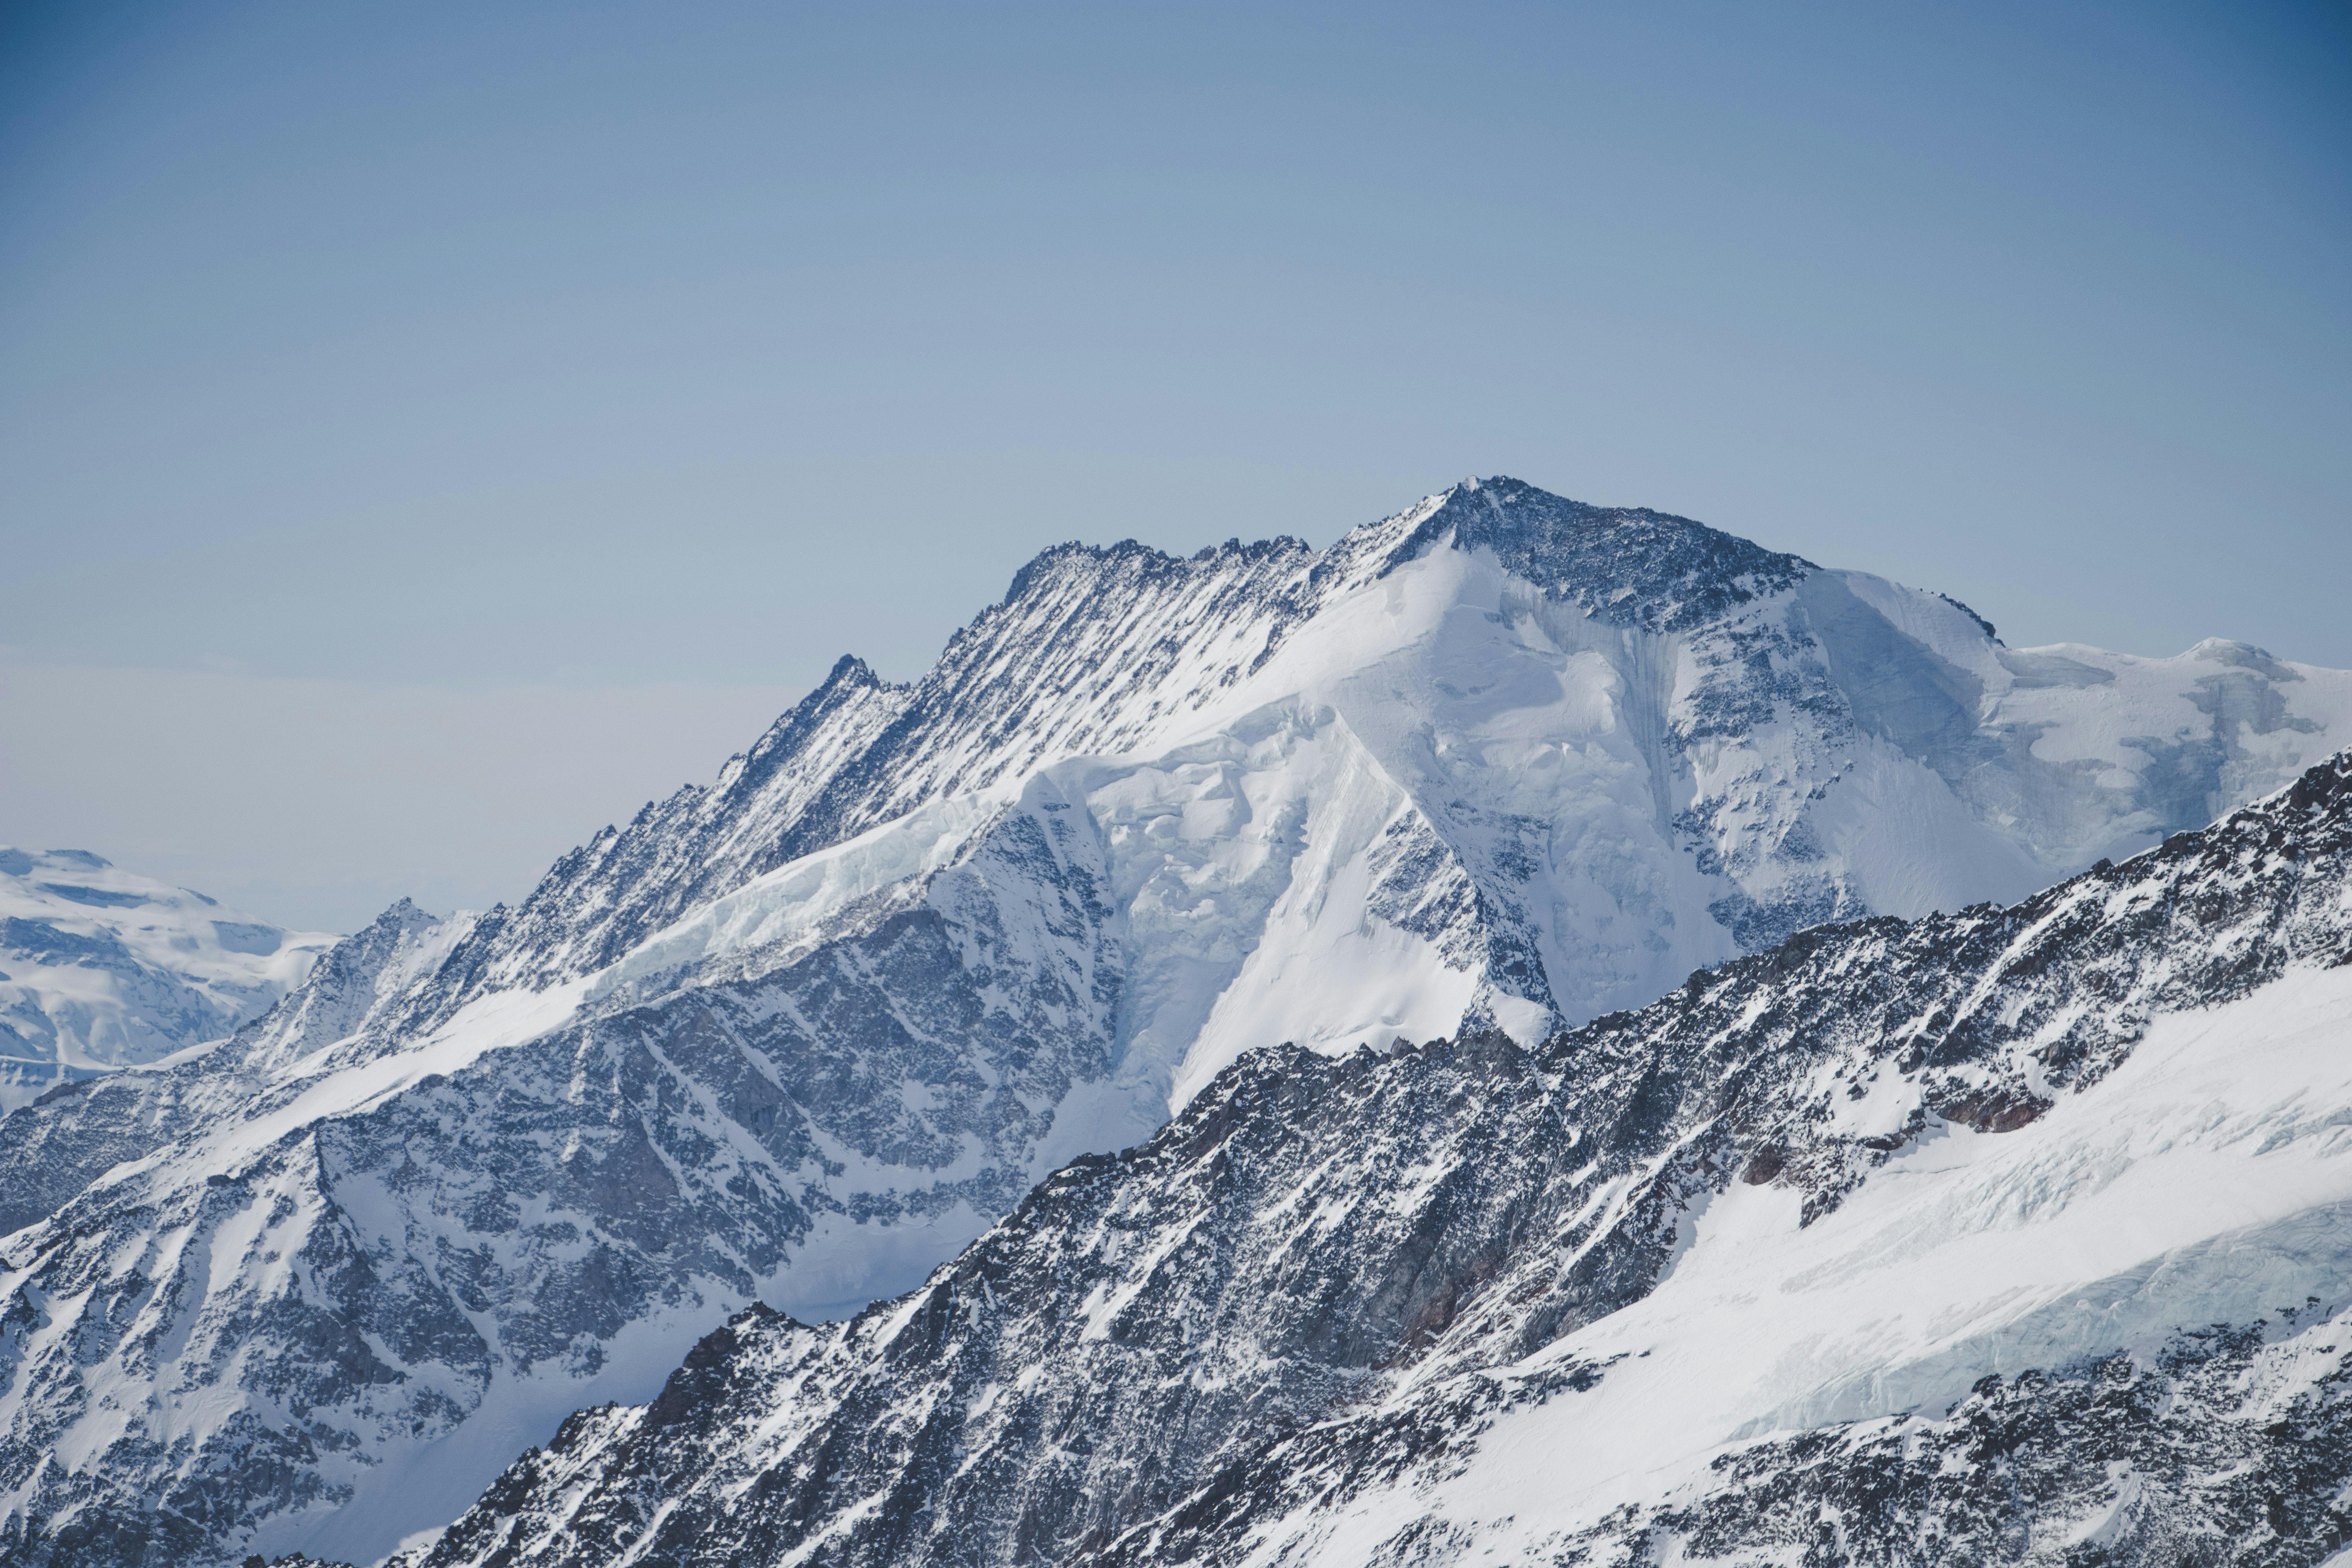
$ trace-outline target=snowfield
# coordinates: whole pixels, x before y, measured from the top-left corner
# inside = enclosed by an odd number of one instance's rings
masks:
[[[1048,550],[911,685],[887,685],[853,658],[726,769],[566,855],[522,904],[436,921],[403,904],[319,960],[304,985],[225,1043],[86,1083],[0,1122],[0,1545],[38,1562],[216,1563],[294,1549],[363,1562],[459,1513],[522,1442],[545,1442],[575,1406],[650,1400],[686,1348],[751,1304],[829,1320],[916,1287],[1076,1158],[1141,1143],[1260,1050],[1289,1043],[1310,1063],[1458,1035],[1528,1050],[1825,922],[2009,903],[2271,793],[2352,742],[2352,677],[2214,641],[2170,659],[2006,647],[1969,611],[1935,595],[1816,565],[1662,513],[1588,507],[1499,479],[1462,484],[1316,552],[1293,539],[1218,547],[1184,561],[1132,544]]]
[[[288,931],[220,907],[210,898],[126,872],[97,856],[79,850],[30,851],[0,845],[0,1114],[29,1101],[57,1085],[158,1059],[181,1049],[223,1037],[297,987],[333,937]]]
[[[1799,1191],[1735,1184],[1691,1208],[1678,1257],[1652,1294],[1496,1375],[1523,1379],[1579,1363],[1609,1368],[1589,1392],[1506,1413],[1477,1437],[1475,1459],[1453,1474],[1369,1492],[1305,1532],[1269,1531],[1243,1562],[1370,1563],[1408,1527],[1437,1521],[1468,1558],[1542,1563],[1630,1506],[1661,1512],[1710,1488],[1717,1458],[1753,1444],[1878,1417],[1944,1417],[1981,1380],[2070,1367],[2119,1353],[2149,1364],[2185,1331],[2268,1321],[2278,1337],[2273,1363],[2302,1363],[2303,1384],[2340,1371],[2352,1349],[2341,1314],[2352,1302],[2352,967],[2298,973],[2214,1011],[2163,1017],[2096,1094],[2063,1097],[2041,1121],[2011,1133],[1979,1132],[1936,1120],[1836,1212],[1806,1227]]]

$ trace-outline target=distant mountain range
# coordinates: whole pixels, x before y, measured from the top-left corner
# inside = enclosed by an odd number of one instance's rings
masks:
[[[2164,988],[2094,940],[2143,895],[2241,907],[2128,857],[2289,785],[2352,742],[2352,678],[2217,640],[2170,660],[2005,645],[1964,605],[1653,512],[1588,507],[1502,479],[1462,484],[1317,552],[1288,539],[1172,557],[1133,544],[1048,550],[910,686],[849,660],[742,757],[562,858],[522,905],[438,922],[404,904],[332,949],[298,991],[213,1050],[64,1090],[0,1123],[0,1551],[34,1563],[230,1563],[255,1551],[370,1562],[466,1514],[435,1561],[490,1561],[522,1542],[561,1562],[1050,1562],[1189,1552],[1234,1562],[1277,1540],[1325,1561],[1449,1561],[1513,1537],[1493,1518],[1548,1519],[1545,1552],[1617,1528],[1542,1478],[1405,1518],[1496,1423],[1657,1394],[1634,1326],[1687,1297],[1702,1318],[1807,1249],[1787,1237],[1909,1191],[1927,1148],[2023,1149],[2074,1127],[2072,1093],[2131,1094],[2136,1023],[2293,991],[2332,939],[2311,887],[2276,890],[2245,984]],[[1712,1495],[1682,1458],[1801,1419],[1828,1457],[1883,1396],[1742,1394],[1719,1366],[1672,1451],[1628,1443],[1624,1528]],[[1958,1367],[2013,1374],[1989,1341],[1853,1325],[1825,1373],[1939,1399]],[[2231,936],[2215,917],[2208,951],[2169,923],[2148,952],[2206,975]],[[2042,940],[2041,889],[2083,873],[2064,942]],[[845,1318],[956,1258],[929,1287],[832,1329],[738,1311]],[[2196,1220],[2117,1231],[2161,1258]],[[985,1342],[981,1383],[938,1359]],[[1216,1228],[1167,1217],[1209,1203]],[[1361,1531],[1328,1511],[1363,1497]]]
[[[293,932],[220,907],[209,897],[124,872],[96,855],[79,850],[34,851],[0,846],[0,1112],[21,1105],[58,1084],[159,1059],[179,1049],[225,1037],[292,990],[334,938],[321,933]]]

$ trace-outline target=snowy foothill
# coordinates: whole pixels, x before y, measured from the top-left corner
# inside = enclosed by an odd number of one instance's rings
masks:
[[[0,1112],[23,1104],[56,1085],[161,1058],[192,1046],[224,1037],[298,986],[332,936],[286,930],[226,908],[204,895],[131,873],[83,849],[38,851],[0,846]]]

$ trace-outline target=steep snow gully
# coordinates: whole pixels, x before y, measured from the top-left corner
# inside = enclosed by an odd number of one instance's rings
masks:
[[[1100,1555],[1302,1562],[1817,1557],[1844,1499],[1888,1481],[1881,1541],[2011,1542],[2125,1554],[2236,1528],[2219,1495],[2270,1460],[2273,1425],[2336,1419],[2320,1363],[2333,1313],[2331,1024],[2336,773],[2199,838],[2170,838],[2282,788],[2352,742],[2352,678],[2215,640],[2170,660],[2004,645],[1964,606],[1649,511],[1594,509],[1496,479],[1463,484],[1317,552],[1288,539],[1172,558],[1132,544],[1047,551],[910,686],[887,685],[853,658],[727,769],[564,857],[522,905],[437,921],[403,904],[323,956],[299,990],[219,1045],[51,1091],[0,1125],[0,1562],[50,1564],[236,1563],[248,1552],[463,1562],[1056,1562]],[[2277,838],[2237,881],[2184,850],[2261,824]],[[1970,1421],[2017,1430],[1995,1506]],[[2297,1530],[2334,1459],[2263,1494]],[[2066,1436],[2089,1421],[2122,1445],[2094,1467]]]

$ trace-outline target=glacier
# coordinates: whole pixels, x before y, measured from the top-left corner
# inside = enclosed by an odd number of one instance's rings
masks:
[[[226,1036],[295,988],[333,938],[328,934],[291,931],[219,905],[208,897],[131,873],[86,850],[28,850],[0,845],[0,1114],[59,1085],[159,1058]]]
[[[304,986],[223,1043],[66,1089],[0,1122],[0,1539],[47,1561],[213,1563],[292,1550],[366,1562],[459,1514],[506,1461],[583,1405],[647,1399],[688,1344],[751,1303],[824,1320],[914,1287],[1076,1156],[1141,1143],[1251,1050],[1286,1042],[1323,1057],[1481,1031],[1526,1047],[1824,922],[2008,902],[2260,797],[2352,742],[2352,678],[2220,640],[2158,660],[2073,646],[2012,650],[1964,605],[1647,510],[1588,507],[1499,478],[1460,484],[1318,551],[1287,538],[1171,557],[1133,543],[1046,551],[910,685],[887,684],[853,658],[727,768],[566,855],[520,905],[437,921],[401,905],[322,957]]]

